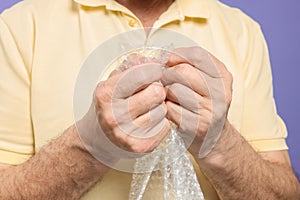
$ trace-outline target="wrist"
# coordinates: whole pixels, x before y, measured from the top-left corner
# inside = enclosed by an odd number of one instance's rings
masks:
[[[239,135],[235,134],[237,132],[236,131],[232,125],[226,120],[220,137],[218,141],[215,145],[210,153],[205,157],[201,159],[197,157],[197,161],[200,166],[218,169],[219,170],[225,167],[224,163],[228,162],[230,156],[235,155],[235,153],[231,153],[235,148],[238,144],[237,145]]]
[[[83,143],[82,139],[79,136],[78,131],[75,125],[72,125],[67,131],[69,134],[68,144],[67,145],[71,151],[78,152],[77,155],[79,154],[82,155],[78,157],[84,157],[87,162],[91,164],[90,166],[94,166],[96,168],[101,172],[105,172],[110,168],[103,163],[101,162],[92,155],[88,150]]]

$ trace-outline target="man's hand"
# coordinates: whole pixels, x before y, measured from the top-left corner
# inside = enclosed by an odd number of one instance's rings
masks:
[[[178,125],[183,137],[188,137],[194,134],[196,136],[190,148],[191,153],[193,154],[202,171],[212,183],[221,199],[295,199],[300,199],[300,186],[289,164],[288,153],[283,151],[271,152],[267,152],[261,156],[249,145],[241,135],[227,120],[227,114],[231,99],[231,93],[232,77],[223,64],[210,54],[204,50],[199,48],[187,48],[185,49],[179,49],[170,57],[168,65],[171,66],[164,73],[162,82],[168,88],[166,105],[168,110],[168,118],[173,121]]]
[[[170,125],[166,117],[167,109],[164,101],[166,96],[165,90],[161,83],[157,82],[161,79],[162,73],[161,66],[158,64],[152,63],[135,66],[119,74],[112,76],[107,80],[99,84],[95,92],[95,96],[94,100],[98,121],[106,136],[117,146],[125,150],[138,153],[144,153],[152,151],[168,133]]]
[[[193,142],[189,149],[194,156],[204,157],[210,152],[222,133],[231,99],[232,93],[232,77],[230,73],[222,63],[212,55],[200,47],[193,47],[191,48],[184,48],[178,49],[171,55],[167,64],[169,68],[165,70],[163,74],[162,83],[166,86],[167,90],[166,104],[168,111],[168,118],[178,126],[183,138],[188,138],[195,135]]]
[[[120,159],[130,159],[138,157],[142,153],[150,152],[156,148],[166,135],[170,129],[170,125],[166,115],[167,111],[165,101],[166,94],[163,85],[158,82],[162,76],[161,64],[151,63],[146,64],[134,65],[122,72],[114,71],[108,79],[99,83],[94,93],[94,97],[92,106],[82,120],[78,121],[76,125],[78,133],[86,148],[96,159],[110,167],[114,167],[116,162]]]

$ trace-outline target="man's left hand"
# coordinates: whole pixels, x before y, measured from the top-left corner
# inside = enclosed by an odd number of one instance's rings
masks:
[[[162,84],[166,87],[167,91],[166,103],[168,112],[167,117],[178,126],[178,130],[185,141],[191,143],[189,150],[193,155],[201,158],[206,156],[217,142],[221,135],[227,122],[227,115],[232,96],[232,75],[226,68],[224,64],[208,52],[200,47],[192,47],[190,48],[183,48],[177,49],[171,54],[167,65],[167,69],[163,71]]]

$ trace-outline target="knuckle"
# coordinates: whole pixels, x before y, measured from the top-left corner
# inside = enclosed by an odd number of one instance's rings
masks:
[[[105,81],[101,81],[97,86],[94,92],[94,98],[96,101],[97,102],[107,102],[111,101],[111,90],[107,85]]]
[[[227,73],[228,79],[230,83],[231,85],[233,81],[233,76],[231,72],[227,70]]]
[[[168,111],[167,108],[166,104],[164,102],[163,105],[162,103],[160,107],[162,110],[162,112],[161,112],[163,115],[164,117],[166,115]],[[168,122],[167,124],[169,124]]]
[[[163,137],[165,137],[169,132],[171,128],[171,126],[170,122],[166,119],[165,118],[165,123],[163,131],[162,129],[163,133]]]
[[[141,99],[136,99],[138,100],[132,101],[130,99],[129,104],[129,105],[126,110],[123,114],[126,116],[131,116],[131,114],[133,114],[133,116],[137,109],[143,108],[141,107],[145,106],[145,102]]]
[[[114,128],[118,126],[118,120],[117,122],[116,118],[112,112],[111,112],[106,111],[102,113],[102,121],[105,121],[103,122],[109,126],[109,127]]]
[[[180,90],[181,86],[182,85],[178,83],[174,83],[171,85],[170,86],[168,89],[172,92],[177,92],[175,91]]]
[[[231,92],[227,92],[225,99],[226,101],[226,105],[230,105],[232,100],[232,96]]]
[[[145,152],[144,147],[137,145],[132,145],[131,147],[130,145],[130,150],[135,153],[144,153]]]
[[[188,76],[192,73],[191,68],[191,66],[187,64],[181,64],[179,65],[175,68],[177,73],[183,76]]]
[[[198,124],[197,129],[197,133],[204,134],[208,131],[209,125],[209,123],[210,125],[209,120],[203,120]]]
[[[208,52],[202,48],[200,47],[194,46],[195,47],[191,47],[193,48],[191,49],[193,54],[197,57],[200,56],[206,55]]]
[[[173,83],[168,89],[168,95],[172,95],[173,96],[178,100],[183,98],[186,98],[180,95],[180,94],[184,89],[180,83]]]
[[[161,102],[164,101],[166,97],[166,93],[164,87],[162,85],[158,84],[153,84],[150,87],[151,91],[150,93],[152,94],[150,94],[157,102]]]
[[[220,112],[217,110],[210,111],[208,110],[203,110],[203,113],[202,114],[204,117],[199,118],[199,122],[200,126],[202,126],[204,132],[206,132],[211,124],[213,123],[214,118],[218,118],[218,116],[217,116]]]
[[[129,149],[131,152],[138,153],[143,153],[147,152],[148,148],[147,150],[147,144],[144,144],[139,141],[133,140],[131,140],[129,144]]]
[[[231,103],[232,99],[232,90],[233,80],[233,76],[228,70],[228,85],[229,83],[228,88],[226,94],[226,103],[229,104]]]

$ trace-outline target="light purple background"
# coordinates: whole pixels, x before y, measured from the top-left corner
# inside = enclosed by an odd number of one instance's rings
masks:
[[[273,76],[275,95],[278,111],[286,123],[289,131],[288,144],[290,148],[289,150],[294,169],[299,175],[300,171],[300,161],[299,157],[300,147],[299,145],[300,141],[300,118],[299,120],[300,108],[299,96],[300,88],[300,79],[299,75],[300,69],[300,21],[299,23],[300,15],[299,11],[300,5],[300,0],[221,0],[230,5],[240,8],[260,23],[265,34],[269,47],[271,60],[273,71]],[[5,9],[20,1],[21,0],[0,0],[0,12]]]

